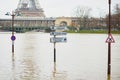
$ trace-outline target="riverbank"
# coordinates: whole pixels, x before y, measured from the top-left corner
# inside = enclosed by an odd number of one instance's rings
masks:
[[[106,30],[84,30],[74,31],[76,30],[72,31],[71,30],[66,32],[71,33],[91,33],[95,34],[93,33],[98,34],[107,34],[109,32]],[[120,34],[120,30],[116,30],[118,31],[111,31],[111,33],[116,34]]]

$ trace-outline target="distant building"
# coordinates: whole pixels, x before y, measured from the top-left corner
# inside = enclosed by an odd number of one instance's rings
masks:
[[[39,0],[19,0],[19,3],[17,9],[15,10],[15,14],[20,14],[20,16],[15,16],[14,22],[14,26],[19,27],[47,27],[53,25],[54,25],[55,19],[56,18],[46,18],[43,10],[40,6],[39,2],[37,1]],[[11,27],[11,24],[12,20],[10,19],[0,19],[0,26],[5,27]]]
[[[98,18],[83,18],[85,19],[81,18],[83,19],[76,17],[59,17],[55,18],[51,17],[45,17],[45,15],[43,9],[41,8],[39,3],[38,0],[19,0],[19,3],[17,9],[15,11],[16,14],[20,14],[20,16],[15,16],[14,23],[14,27],[30,28],[34,27],[38,28],[39,27],[50,27],[51,25],[60,26],[69,26],[77,28],[82,28],[82,27],[86,28],[90,28],[91,29],[96,27],[105,26],[106,26],[106,22],[105,19],[101,18],[100,19]],[[0,19],[0,26],[4,27],[2,28],[7,27],[11,27],[12,20],[10,19]]]
[[[20,13],[22,15],[19,17],[43,17],[41,18],[45,17],[45,15],[43,9],[41,8],[38,0],[19,0],[19,3],[17,9],[15,11],[16,13]]]

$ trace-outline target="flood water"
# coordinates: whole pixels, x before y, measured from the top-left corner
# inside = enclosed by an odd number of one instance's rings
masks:
[[[66,35],[67,39],[67,43],[57,43],[56,46],[56,51],[57,57],[56,66],[54,64],[53,60],[54,52],[53,47],[53,43],[50,43],[50,37],[49,33],[26,33],[20,34],[16,33],[15,48],[14,56],[12,56],[12,49],[11,51],[12,45],[12,41],[10,40],[11,34],[2,34],[1,32],[0,37],[0,80],[107,80],[107,63],[108,45],[105,41],[107,37],[107,34],[68,34]],[[120,80],[120,35],[113,35],[114,39],[115,37],[115,43],[112,43],[112,51],[111,49],[112,57],[112,61],[111,67],[112,65],[111,72],[111,80]],[[53,68],[56,68],[56,72],[55,69]]]

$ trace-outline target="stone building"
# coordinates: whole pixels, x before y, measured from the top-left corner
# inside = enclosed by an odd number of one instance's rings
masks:
[[[15,16],[14,21],[14,27],[24,28],[28,28],[37,29],[41,27],[49,27],[53,25],[58,26],[67,26],[74,27],[79,29],[80,28],[90,28],[93,29],[91,28],[106,26],[106,22],[105,19],[93,18],[81,18],[83,19],[76,17],[63,17],[65,16],[61,17],[54,18],[52,17],[45,17],[45,15],[43,9],[41,8],[39,3],[38,0],[20,0],[17,8],[15,11],[15,14],[20,14],[20,16]],[[12,19],[1,19],[0,17],[0,25],[3,29],[5,28],[9,29],[7,28],[11,27],[12,21]]]

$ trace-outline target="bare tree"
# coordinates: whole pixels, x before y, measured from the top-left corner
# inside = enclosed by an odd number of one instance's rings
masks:
[[[115,14],[113,15],[113,19],[114,17],[116,21],[115,22],[115,27],[119,29],[120,29],[120,4],[116,4],[115,9]]]
[[[114,14],[120,14],[120,3],[118,4],[116,4],[114,8],[115,12],[114,10]]]
[[[114,8],[114,11],[112,15],[111,16],[112,20],[111,18],[111,25],[113,29],[120,29],[120,4],[116,4]],[[107,24],[108,26],[108,14],[106,17]]]
[[[89,25],[88,21],[89,23],[88,19],[90,15],[90,13],[92,9],[88,7],[84,6],[77,6],[73,11],[73,15],[78,19],[77,22],[77,24],[80,26],[76,26],[77,28],[80,27],[84,27],[85,28],[88,23]]]
[[[114,7],[115,11],[112,17],[113,17],[113,22],[112,22],[115,27],[119,29],[120,29],[120,3],[118,4],[116,4],[115,9]]]
[[[82,18],[91,16],[90,15],[91,8],[83,6],[77,6],[74,10],[74,16],[77,17]]]

